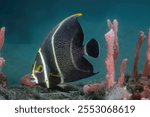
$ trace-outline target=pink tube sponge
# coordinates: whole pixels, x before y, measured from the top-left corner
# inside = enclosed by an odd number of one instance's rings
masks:
[[[118,84],[121,86],[123,86],[124,83],[125,71],[126,66],[127,62],[128,59],[123,59],[120,67],[120,76],[118,80]]]
[[[150,76],[150,30],[149,28],[148,40],[148,44],[146,56],[146,62],[144,66],[143,76],[147,76],[146,77]]]
[[[113,30],[111,29],[107,34],[106,32],[105,37],[107,45],[107,54],[106,61],[105,61],[107,73],[106,76],[106,87],[109,88],[113,87],[115,82],[114,80],[115,76],[115,69],[114,54],[114,48],[115,34]]]
[[[118,38],[118,34],[117,36],[118,30],[118,22],[115,18],[113,22],[113,24],[108,18],[107,23],[108,27],[110,30],[113,29],[115,35],[114,46],[114,58],[115,64],[117,59],[119,53],[119,49]]]
[[[85,94],[89,94],[97,92],[99,90],[100,90],[106,86],[102,83],[103,84],[97,83],[94,84],[90,84],[86,85],[83,87],[83,91]]]
[[[138,41],[136,47],[136,49],[134,61],[133,74],[132,75],[133,79],[137,80],[138,76],[138,64],[140,52],[141,47],[144,41],[145,36],[143,31],[142,30],[139,34]]]
[[[2,27],[0,30],[0,49],[2,49],[4,43],[5,33],[5,27]]]
[[[0,68],[2,68],[5,62],[5,59],[2,57],[0,57]]]
[[[23,78],[22,77],[20,82],[25,85],[32,88],[33,87],[37,84],[31,82],[30,78],[30,74],[25,75]]]

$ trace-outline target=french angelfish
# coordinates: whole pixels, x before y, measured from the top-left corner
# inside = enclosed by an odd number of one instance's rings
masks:
[[[82,79],[93,75],[97,73],[93,73],[93,66],[85,59],[84,55],[89,55],[95,58],[98,57],[99,53],[99,46],[98,42],[94,39],[92,39],[85,45],[87,46],[83,46],[83,41],[84,37],[82,29],[77,19],[77,17],[82,16],[82,15],[83,14],[79,13],[66,18],[57,25],[48,35],[42,44],[38,51],[32,70],[31,77],[31,81],[35,83],[45,87],[50,88],[54,87],[61,83],[65,83],[74,81]]]

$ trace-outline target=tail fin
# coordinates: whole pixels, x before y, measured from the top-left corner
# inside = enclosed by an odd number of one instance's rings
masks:
[[[95,39],[91,39],[86,45],[85,50],[86,55],[93,56],[91,57],[97,58],[99,55],[99,44]]]

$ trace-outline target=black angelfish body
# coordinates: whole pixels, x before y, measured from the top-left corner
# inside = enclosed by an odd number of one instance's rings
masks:
[[[90,76],[94,75],[93,70],[93,66],[85,59],[83,55],[89,55],[96,58],[99,54],[99,47],[98,42],[94,39],[90,40],[86,45],[86,47],[83,46],[83,41],[84,37],[82,29],[77,19],[77,17],[81,16],[83,14],[79,13],[74,15],[73,15],[65,19],[61,22],[49,33],[38,52],[37,56],[34,63],[31,75],[31,80],[37,84],[42,85],[48,88],[54,87],[60,83],[76,81]]]

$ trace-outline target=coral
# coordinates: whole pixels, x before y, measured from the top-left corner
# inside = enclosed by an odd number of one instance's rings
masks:
[[[150,71],[150,32],[149,30],[147,45],[148,45],[146,55],[146,61],[144,67],[143,74],[139,74],[138,71],[138,61],[139,57],[140,49],[145,37],[144,32],[141,31],[139,37],[137,44],[136,52],[135,57],[134,67],[132,77],[133,81],[131,80],[133,82],[129,82],[128,85],[129,89],[132,89],[132,94],[131,99],[150,99],[150,77],[149,79]]]
[[[107,24],[110,31],[109,32],[105,34],[105,36],[107,47],[107,56],[105,61],[107,73],[106,76],[106,82],[104,83],[98,83],[85,85],[83,88],[84,93],[88,94],[96,92],[104,88],[104,87],[108,89],[113,87],[115,83],[115,65],[118,55],[119,51],[118,38],[117,34],[118,30],[118,24],[117,20],[114,20],[113,23],[109,20],[107,20]]]
[[[5,27],[2,27],[0,30],[0,48],[1,50],[4,44],[5,34]]]
[[[29,74],[25,75],[22,79],[21,77],[21,82],[20,80],[21,84],[23,84],[29,87],[33,87],[37,84],[31,82],[30,75],[31,74]]]
[[[150,99],[150,88],[148,86],[144,86],[144,90],[143,91],[140,95],[141,95],[141,99],[145,98],[146,99]]]
[[[107,23],[107,25],[110,31],[109,32],[105,34],[105,38],[107,43],[107,57],[105,62],[106,66],[107,73],[106,76],[106,87],[109,88],[113,87],[114,83],[115,83],[114,79],[115,77],[116,61],[118,57],[119,51],[118,37],[117,32],[118,34],[118,22],[115,18],[113,21],[113,24],[108,18]]]
[[[118,87],[116,88],[115,89],[116,85],[114,80],[115,76],[115,69],[114,65],[116,62],[116,55],[118,56],[118,50],[117,52],[115,49],[115,45],[113,36],[115,32],[114,26],[114,22],[113,25],[108,19],[107,23],[110,30],[105,36],[107,44],[108,52],[107,51],[106,66],[107,71],[106,80],[106,88],[108,88],[108,95],[106,95],[106,99],[150,99],[150,29],[149,31],[148,40],[148,44],[146,56],[146,61],[144,67],[143,74],[139,74],[138,71],[138,63],[140,51],[142,45],[145,37],[144,32],[141,31],[139,34],[136,50],[135,54],[133,71],[132,76],[132,77],[125,85],[125,68],[127,63],[127,59],[124,59],[121,64],[120,69],[120,76],[118,80],[118,84],[120,88],[122,88],[121,87],[126,89],[126,84],[128,87],[128,89],[126,90],[118,90]],[[131,88],[132,92],[128,93],[127,93],[129,89],[129,92]],[[108,39],[112,39],[112,41],[108,42]],[[112,57],[114,54],[114,59],[112,59]],[[121,94],[127,94],[126,96]],[[121,95],[119,96],[118,94],[120,93]],[[118,23],[115,25],[118,26]],[[118,48],[118,44],[116,47],[117,48]],[[113,47],[114,45],[114,48],[111,47]],[[113,28],[113,32],[112,30]],[[115,54],[115,50],[116,52]],[[115,97],[114,95],[115,93]],[[107,90],[106,91],[107,93]],[[120,98],[121,97],[123,98]]]
[[[135,56],[134,60],[134,64],[132,76],[135,80],[137,80],[138,74],[138,63],[140,51],[141,47],[145,37],[144,32],[141,31],[139,34],[138,40],[136,48]]]
[[[6,87],[7,83],[7,79],[5,75],[4,74],[3,72],[2,74],[2,69],[4,65],[5,61],[6,60],[2,57],[0,57],[0,84],[2,87]],[[5,27],[2,27],[0,30],[0,56],[1,54],[1,50],[4,44],[5,34]]]
[[[127,62],[128,59],[126,58],[127,59],[123,59],[123,60],[120,67],[120,76],[118,80],[118,85],[123,86],[124,85],[125,77],[125,70]]]
[[[144,76],[150,77],[150,30],[149,28],[148,40],[148,44],[146,56],[146,61],[144,66],[143,75]]]
[[[3,57],[0,57],[0,68],[2,68],[4,66],[5,60]]]
[[[101,83],[94,83],[96,84],[92,84],[84,85],[83,90],[84,93],[87,94],[94,93],[98,91],[99,90],[100,90],[105,87],[105,84],[103,83],[99,84]]]
[[[106,76],[106,87],[109,88],[113,87],[113,86],[115,82],[114,83],[115,73],[115,69],[114,54],[114,47],[115,35],[113,30],[112,29],[107,33],[106,32],[105,37],[107,44],[107,57],[105,62],[106,66],[107,73]]]
[[[138,71],[138,61],[139,57],[140,49],[145,37],[144,32],[141,31],[139,35],[139,38],[137,44],[135,55],[135,59],[134,63],[133,72],[131,80],[129,80],[128,85],[127,84],[128,89],[132,94],[131,99],[136,100],[143,99],[141,100],[146,99],[150,99],[150,80],[149,75],[150,71],[149,73],[150,68],[149,61],[150,63],[150,59],[149,55],[150,57],[149,51],[150,53],[150,32],[149,30],[148,39],[148,44],[146,56],[146,61],[144,67],[143,74],[139,74]]]
[[[105,61],[106,67],[106,71],[107,71],[106,75],[106,79],[105,83],[98,83],[85,85],[83,88],[83,92],[86,94],[89,94],[98,92],[105,89],[105,93],[107,94],[102,95],[106,98],[104,99],[129,99],[128,91],[126,90],[125,89],[123,85],[124,85],[125,70],[127,62],[127,59],[123,59],[120,69],[120,77],[118,81],[118,84],[120,85],[115,84],[115,78],[116,62],[119,52],[118,38],[117,34],[118,30],[118,24],[117,20],[114,20],[113,23],[109,20],[107,20],[107,24],[109,29],[109,32],[106,33],[105,36],[107,48],[107,56]],[[117,96],[113,96],[114,93]]]
[[[2,27],[0,30],[0,56],[1,54],[1,50],[4,44],[5,34],[5,27]],[[0,68],[1,70],[5,62],[5,59],[2,57],[0,57]]]
[[[105,98],[107,100],[125,100],[130,99],[130,94],[125,87],[120,87],[119,85],[115,85],[113,88],[106,93]]]
[[[108,18],[107,23],[107,25],[109,29],[109,30],[113,29],[115,36],[114,45],[113,49],[114,47],[114,58],[115,64],[119,53],[119,49],[118,38],[118,34],[117,36],[118,30],[118,22],[115,18],[113,22],[113,24]]]
[[[1,71],[0,76],[0,84],[2,87],[6,87],[7,85],[7,78]]]

